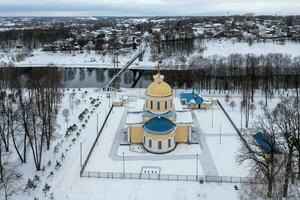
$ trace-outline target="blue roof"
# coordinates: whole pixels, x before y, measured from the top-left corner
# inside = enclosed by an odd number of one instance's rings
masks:
[[[264,152],[268,154],[279,154],[283,153],[281,151],[276,144],[270,144],[270,143],[267,138],[266,134],[262,132],[259,132],[252,136],[255,138],[255,139],[257,143]]]
[[[144,128],[146,131],[147,132],[152,134],[161,135],[167,134],[173,131],[176,127],[174,123],[168,119],[163,117],[159,117],[161,116],[153,118],[152,119],[145,123]]]
[[[181,101],[182,100],[186,102],[186,104],[194,103],[198,104],[202,104],[204,101],[204,99],[196,93],[193,90],[192,92],[186,93],[181,93],[179,96]]]

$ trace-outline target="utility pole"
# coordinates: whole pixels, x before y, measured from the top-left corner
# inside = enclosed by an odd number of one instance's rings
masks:
[[[221,123],[220,126],[220,139],[219,143],[221,144]]]
[[[241,113],[241,134],[242,132],[242,120],[243,122],[242,115],[242,110]]]
[[[213,107],[212,109],[212,129],[213,127]]]
[[[80,167],[82,167],[82,141],[80,144]]]
[[[99,130],[98,129],[98,112],[97,115],[97,135]]]
[[[199,164],[198,159],[198,152],[196,155],[196,182],[198,179],[198,162]]]
[[[125,165],[124,152],[122,152],[122,156],[123,164],[123,177],[125,177]]]

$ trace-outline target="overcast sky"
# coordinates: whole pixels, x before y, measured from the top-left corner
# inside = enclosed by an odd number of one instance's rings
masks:
[[[277,14],[281,15],[296,14],[300,14],[300,0],[220,0],[0,0],[0,15],[3,16],[160,16],[183,15],[226,15],[229,11],[229,14],[243,14],[251,12],[258,14]]]

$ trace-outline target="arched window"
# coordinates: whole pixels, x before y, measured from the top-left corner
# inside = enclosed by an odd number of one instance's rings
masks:
[[[165,109],[168,109],[167,105],[167,101],[165,101]]]
[[[151,99],[150,104],[150,109],[153,109],[153,101]]]
[[[158,141],[158,149],[162,149],[162,141]]]
[[[158,100],[157,105],[157,110],[160,110],[160,102]]]
[[[153,140],[149,139],[149,147],[152,148],[152,141]]]
[[[172,100],[170,100],[170,108],[172,108],[173,104],[172,105]]]
[[[171,139],[168,139],[168,148],[172,147],[171,146]]]

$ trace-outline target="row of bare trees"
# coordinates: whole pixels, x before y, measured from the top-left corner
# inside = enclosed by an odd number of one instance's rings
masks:
[[[15,80],[23,76],[12,76],[12,74],[16,73],[13,69],[4,71],[1,79],[0,108],[0,188],[4,188],[7,183],[7,176],[12,174],[9,170],[11,167],[10,155],[17,155],[17,157],[20,163],[27,163],[28,157],[33,158],[36,170],[40,170],[43,163],[43,154],[45,151],[50,149],[51,142],[55,136],[54,134],[56,126],[56,117],[61,96],[61,74],[59,70],[50,68],[48,69],[33,69],[29,72],[27,80]],[[27,88],[22,87],[22,82],[26,82]],[[12,157],[13,161],[16,157],[14,156]],[[8,170],[10,173],[6,174]]]
[[[267,99],[282,89],[286,90],[290,88],[299,88],[300,62],[300,56],[292,58],[290,55],[276,54],[258,55],[248,54],[232,54],[227,57],[219,56],[216,55],[205,58],[198,56],[192,57],[189,61],[181,62],[179,58],[180,56],[173,62],[165,62],[164,65],[167,69],[171,69],[175,72],[169,73],[168,79],[179,87],[192,87],[198,90],[219,91],[220,93],[226,91],[238,93],[243,93],[246,89],[250,96],[250,101],[253,102],[253,98],[256,90],[262,91],[265,97],[267,105]],[[176,71],[176,69],[180,70],[182,71]]]
[[[254,180],[258,184],[250,184],[245,186],[243,192],[242,199],[256,199],[260,198],[265,199],[281,199],[285,198],[292,199],[296,199],[300,197],[298,188],[300,181],[300,130],[299,109],[300,111],[299,99],[295,98],[287,98],[285,97],[278,103],[274,109],[264,108],[264,115],[257,120],[253,125],[253,128],[249,129],[245,136],[247,143],[243,143],[238,159],[240,163],[246,162],[250,167]],[[263,141],[259,141],[253,137],[253,134],[260,132],[266,136]]]

